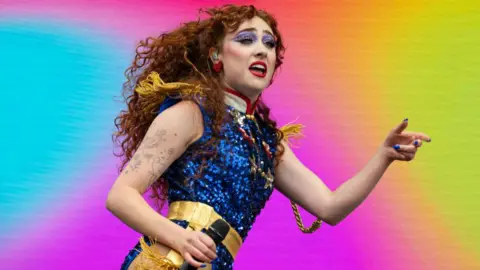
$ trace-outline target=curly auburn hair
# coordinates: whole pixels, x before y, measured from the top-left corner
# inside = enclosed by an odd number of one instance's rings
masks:
[[[122,171],[137,149],[158,112],[145,111],[144,106],[159,108],[161,101],[153,99],[147,100],[136,92],[135,88],[152,72],[157,72],[165,82],[185,82],[197,84],[202,86],[204,98],[202,104],[205,110],[212,115],[213,135],[206,145],[215,146],[220,133],[221,126],[224,120],[224,90],[221,84],[220,73],[214,72],[209,57],[209,51],[212,47],[220,50],[223,39],[228,32],[236,31],[241,23],[256,16],[264,20],[271,28],[276,38],[276,62],[274,74],[282,64],[285,48],[274,17],[266,12],[258,9],[251,5],[247,6],[226,5],[218,8],[200,9],[199,13],[209,15],[206,19],[184,23],[178,28],[168,33],[164,33],[157,37],[149,37],[139,43],[133,63],[125,72],[127,80],[123,85],[123,95],[128,108],[122,111],[115,119],[115,125],[118,131],[113,135],[113,140],[121,146],[121,152],[115,155],[122,158],[122,162],[118,172]],[[257,106],[257,112],[266,124],[276,130],[277,142],[281,141],[284,135],[277,127],[276,122],[269,118],[270,110],[260,99]],[[166,198],[167,182],[161,177],[152,186],[153,198],[163,202]],[[283,146],[279,143],[275,159],[277,164],[284,151]],[[211,157],[216,155],[215,150],[212,151],[197,151],[201,154],[209,153]],[[194,99],[194,97],[182,96],[182,99]],[[204,149],[215,149],[215,147],[208,147]]]

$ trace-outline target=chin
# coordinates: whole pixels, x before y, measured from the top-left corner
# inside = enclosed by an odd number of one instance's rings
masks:
[[[261,92],[266,88],[269,86],[269,80],[265,80],[267,79],[260,81],[251,83],[249,86],[249,88],[253,91]]]
[[[264,84],[258,85],[260,84],[255,84],[257,85],[250,85],[248,91],[253,94],[261,94],[268,85]]]
[[[266,80],[251,81],[251,79],[249,83],[243,85],[239,84],[237,88],[234,87],[234,89],[237,89],[246,96],[257,95],[261,94],[264,90],[266,88],[269,86],[269,80],[264,79]]]

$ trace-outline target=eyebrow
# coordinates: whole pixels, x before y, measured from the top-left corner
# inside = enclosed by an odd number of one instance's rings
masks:
[[[252,32],[257,30],[258,29],[251,27],[253,28],[247,28],[240,31],[239,32],[239,33],[244,32]],[[265,30],[262,32],[270,34],[273,38],[274,37],[273,32],[272,34],[269,30]]]

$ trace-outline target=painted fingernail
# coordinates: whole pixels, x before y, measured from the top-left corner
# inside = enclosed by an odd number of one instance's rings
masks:
[[[400,149],[400,145],[397,144],[392,147],[396,150],[399,150]]]
[[[402,121],[407,122],[408,122],[408,118],[406,118]]]
[[[430,137],[427,141],[427,142],[431,142],[431,138]]]
[[[204,268],[206,267],[206,264],[200,264],[202,265],[199,267]]]
[[[418,141],[416,139],[414,142],[414,145],[418,145]]]

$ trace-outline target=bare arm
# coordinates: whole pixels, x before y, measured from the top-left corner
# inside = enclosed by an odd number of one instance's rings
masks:
[[[129,163],[116,180],[109,193],[106,203],[107,209],[131,228],[142,234],[154,237],[160,242],[171,247],[175,247],[179,238],[185,230],[161,215],[151,208],[142,196],[145,192],[173,162],[184,153],[188,145],[200,137],[203,131],[203,122],[200,110],[193,102],[182,101],[166,110],[157,116],[151,125],[138,149]]]
[[[312,214],[331,225],[336,225],[361,204],[378,182],[390,163],[379,155],[375,155],[370,161],[359,173],[349,180],[343,183],[339,188],[332,192],[315,174],[301,163],[286,143],[284,143],[285,149],[284,156],[277,170],[275,181],[277,189]]]
[[[310,170],[298,159],[285,141],[282,142],[285,149],[285,151],[275,172],[275,188],[285,195],[287,197],[298,204],[310,213],[330,224],[335,223],[331,219],[329,206],[333,199],[333,192]]]
[[[407,126],[408,122],[406,120],[391,131],[384,143],[366,165],[353,177],[344,183],[333,192],[312,172],[301,163],[294,154],[288,145],[284,141],[285,152],[279,165],[276,172],[275,184],[277,189],[312,214],[331,225],[336,225],[346,217],[364,201],[374,188],[391,163],[395,160],[400,160],[409,161],[413,159],[418,147],[420,147],[423,141],[430,141],[429,137],[423,133],[409,132],[402,132]]]

